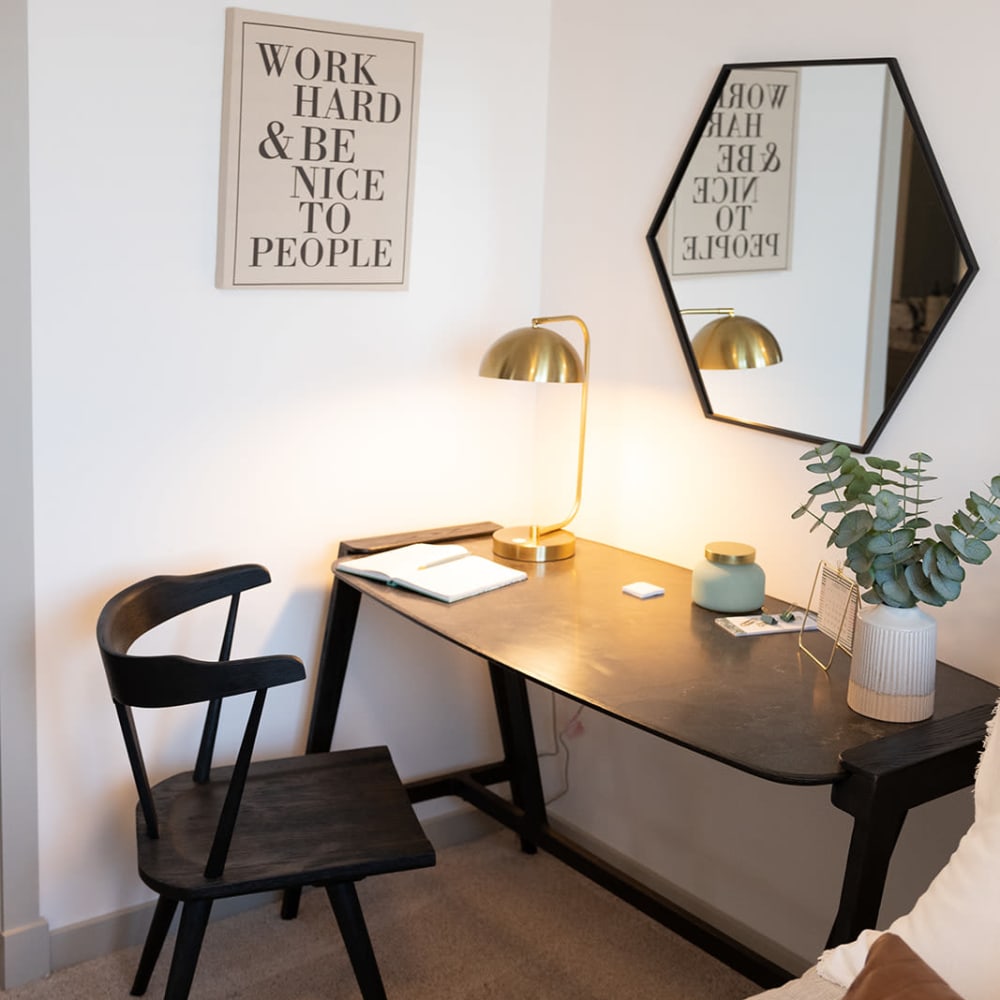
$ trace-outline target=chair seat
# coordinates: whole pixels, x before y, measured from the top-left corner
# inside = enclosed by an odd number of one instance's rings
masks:
[[[154,785],[153,794],[160,820],[160,838],[147,838],[141,809],[137,810],[139,872],[144,882],[163,896],[177,900],[204,899],[284,889],[434,865],[434,849],[422,831],[386,747],[370,747],[255,762],[251,765],[225,870],[221,879],[209,880],[204,877],[205,860],[213,837],[232,768],[213,768],[208,784],[195,784],[189,771]]]

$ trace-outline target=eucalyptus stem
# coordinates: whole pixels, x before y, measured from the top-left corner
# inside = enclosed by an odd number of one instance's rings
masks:
[[[949,524],[931,524],[923,510],[934,501],[925,498],[924,483],[936,477],[925,474],[932,457],[920,451],[909,455],[910,465],[871,456],[859,461],[846,445],[831,442],[814,448],[801,456],[810,472],[821,474],[826,479],[809,489],[807,501],[792,513],[793,519],[808,513],[814,521],[812,530],[821,525],[830,529],[828,544],[845,549],[846,565],[854,572],[866,602],[909,608],[920,602],[938,606],[958,598],[966,573],[961,563],[980,564],[991,554],[988,544],[1000,533],[1000,476],[994,476],[988,485],[988,498],[970,491],[964,508],[956,511]],[[822,514],[816,514],[811,505],[821,496]],[[933,533],[918,537],[918,529],[931,528]],[[838,514],[835,525],[827,518]]]

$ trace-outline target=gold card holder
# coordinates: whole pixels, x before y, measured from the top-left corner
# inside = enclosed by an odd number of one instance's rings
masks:
[[[845,576],[842,569],[821,561],[817,567],[803,623],[812,611],[814,598],[819,586],[819,600],[816,618],[819,632],[834,641],[825,663],[804,644],[805,628],[799,631],[799,648],[824,670],[829,670],[838,647],[851,656],[853,644],[854,629],[860,593],[858,584]]]

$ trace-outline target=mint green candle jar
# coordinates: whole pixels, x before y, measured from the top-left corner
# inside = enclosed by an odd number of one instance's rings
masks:
[[[755,547],[737,542],[717,541],[706,544],[703,561],[694,567],[692,575],[692,601],[705,609],[730,614],[745,613],[759,610],[763,605],[765,597],[765,575],[763,569],[755,563]]]

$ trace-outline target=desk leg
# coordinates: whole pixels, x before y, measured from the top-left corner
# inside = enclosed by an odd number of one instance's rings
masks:
[[[853,817],[854,824],[839,908],[827,946],[833,946],[854,939],[863,929],[876,927],[890,858],[909,809],[972,785],[988,720],[994,709],[992,701],[941,719],[935,719],[841,753],[841,763],[847,776],[832,786],[831,803]]]
[[[536,853],[538,835],[548,826],[525,677],[493,661],[488,661],[498,721],[514,805],[524,812],[525,827],[521,832],[521,847],[527,853]]]
[[[314,693],[311,719],[306,748],[306,753],[325,752],[330,749],[349,659],[362,593],[335,578],[332,586],[322,649],[317,672],[316,688]]]
[[[323,753],[330,749],[342,694],[361,598],[360,592],[335,579],[332,586],[322,649],[318,667],[310,725],[306,746],[306,753]],[[282,897],[281,918],[289,920],[297,917],[301,894],[301,889],[287,889]]]
[[[854,822],[838,911],[827,942],[828,948],[854,940],[863,929],[876,927],[890,860],[908,811],[894,796],[878,795],[875,781],[867,780],[868,776],[856,774],[832,787],[831,799],[834,805],[852,815]]]

